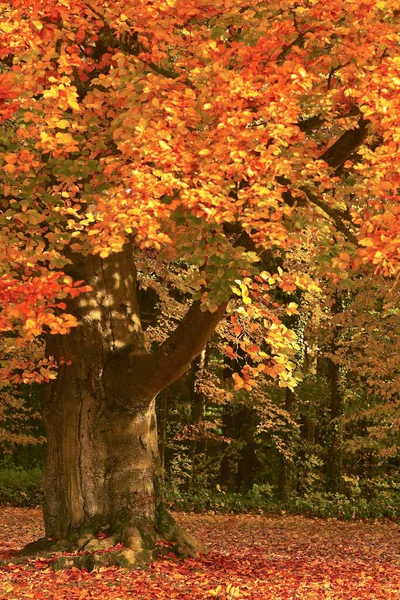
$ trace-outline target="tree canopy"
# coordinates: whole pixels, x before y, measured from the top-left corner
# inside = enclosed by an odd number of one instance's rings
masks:
[[[16,382],[53,378],[50,359],[34,363],[33,342],[44,332],[65,333],[78,323],[66,312],[64,299],[86,291],[85,283],[64,274],[71,253],[94,253],[104,258],[132,240],[137,252],[154,256],[161,265],[181,263],[186,296],[200,302],[202,311],[217,311],[234,293],[243,299],[242,314],[259,321],[272,350],[256,367],[276,376],[280,348],[294,347],[295,341],[281,322],[271,315],[270,288],[313,290],[311,278],[300,269],[290,272],[278,268],[283,251],[307,246],[314,262],[332,279],[363,264],[372,264],[376,271],[390,276],[398,272],[398,170],[395,165],[399,139],[399,13],[396,2],[376,0],[309,2],[246,2],[242,0],[142,2],[32,1],[1,2],[1,222],[1,292],[2,379]],[[295,385],[288,363],[279,374],[283,384]]]

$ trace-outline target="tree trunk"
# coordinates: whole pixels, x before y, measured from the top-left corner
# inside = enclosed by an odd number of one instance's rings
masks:
[[[280,463],[280,468],[278,486],[278,496],[282,503],[288,505],[290,501],[292,489],[292,468],[293,462],[291,458],[281,454]],[[291,389],[287,388],[285,398],[285,409],[291,418],[293,417],[295,402],[295,394]],[[288,431],[284,436],[285,445],[290,445],[290,432]]]
[[[330,391],[330,421],[328,425],[328,449],[326,471],[326,483],[328,491],[334,493],[338,493],[342,492],[343,482],[343,438],[342,425],[339,420],[343,415],[343,404],[342,391],[340,385],[340,365],[334,360],[337,352],[340,335],[340,327],[334,324],[333,326],[330,353],[328,357],[328,367],[327,374]],[[343,300],[335,293],[334,302],[331,311],[333,316],[339,314],[343,306]]]
[[[206,349],[204,349],[198,358],[192,365],[192,373],[190,390],[191,392],[191,437],[189,449],[189,456],[192,468],[189,484],[189,490],[194,491],[198,484],[204,465],[207,447],[207,442],[203,425],[204,413],[206,406],[206,398],[199,385],[198,377],[204,377],[204,373],[208,360]]]
[[[259,463],[256,452],[257,446],[255,439],[258,421],[258,415],[255,409],[248,406],[243,406],[235,413],[235,421],[236,431],[238,438],[243,444],[241,450],[237,466],[236,483],[236,488],[238,492],[246,492],[250,490],[255,483],[254,479],[259,467]]]
[[[179,376],[185,366],[185,357],[168,355],[168,344],[163,345],[159,356],[152,357],[145,351],[136,294],[136,275],[131,248],[127,245],[122,252],[103,260],[96,256],[74,256],[70,274],[76,279],[82,279],[93,288],[92,293],[74,299],[67,309],[80,320],[80,325],[65,336],[48,336],[47,353],[61,362],[57,379],[51,383],[42,408],[48,443],[48,454],[44,481],[45,493],[44,517],[46,537],[63,541],[65,549],[93,551],[123,542],[125,550],[112,553],[109,564],[133,565],[150,556],[159,538],[175,544],[178,550],[185,554],[192,554],[199,547],[189,535],[183,533],[164,509],[159,492],[161,475],[155,409],[155,394]],[[185,345],[187,367],[199,345],[191,348],[182,322],[180,326]],[[61,566],[72,564],[88,566],[79,556],[65,560],[60,558]],[[194,329],[197,306],[188,310],[189,328]],[[157,380],[157,374],[157,359],[166,366]],[[167,366],[176,363],[178,370],[169,372]],[[102,552],[95,558],[103,564],[105,560]],[[200,316],[203,332],[205,319],[202,312]],[[214,322],[209,325],[208,336],[215,326]],[[176,342],[172,351],[178,352]]]
[[[343,484],[343,440],[342,427],[339,420],[343,413],[343,403],[340,388],[340,366],[328,358],[328,377],[330,385],[330,422],[328,428],[329,440],[326,477],[327,477],[327,490],[334,493],[341,493]]]
[[[161,392],[159,417],[160,429],[159,449],[160,453],[160,459],[161,473],[162,485],[164,485],[165,478],[166,460],[167,431],[168,408],[167,399],[167,392],[165,389]]]
[[[235,491],[235,474],[237,468],[231,456],[231,446],[228,442],[224,442],[224,446],[220,469],[220,485],[228,491],[230,492]],[[228,403],[223,406],[222,423],[223,436],[229,440],[235,440],[235,423],[232,405]]]

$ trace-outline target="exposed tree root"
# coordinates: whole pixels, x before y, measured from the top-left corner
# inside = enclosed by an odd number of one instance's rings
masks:
[[[91,570],[101,567],[117,566],[129,569],[143,567],[156,558],[172,552],[181,557],[192,557],[205,551],[202,545],[190,534],[182,529],[164,507],[160,506],[157,511],[155,522],[146,520],[120,525],[112,534],[108,535],[102,530],[98,531],[94,530],[90,531],[87,527],[81,530],[76,530],[66,539],[42,538],[28,545],[15,557],[6,562],[21,563],[30,558],[50,559],[50,564],[54,570],[65,569],[72,567]]]

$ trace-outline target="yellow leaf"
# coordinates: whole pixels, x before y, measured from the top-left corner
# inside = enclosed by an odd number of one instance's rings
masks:
[[[43,94],[43,98],[54,98],[58,97],[59,93],[59,91],[58,87],[54,86],[51,87],[51,88],[44,91]]]
[[[37,322],[32,319],[28,318],[25,323],[25,328],[27,329],[31,329],[35,327]]]
[[[14,29],[14,25],[11,23],[1,23],[0,25],[0,29],[6,33],[9,33],[13,31]]]
[[[298,309],[297,311],[298,306],[296,303],[292,302],[290,302],[286,308],[286,313],[289,315],[297,315],[299,314]]]
[[[67,98],[68,105],[74,110],[79,111],[80,109],[78,102],[77,102],[75,97],[69,94]]]
[[[369,238],[364,238],[360,240],[359,239],[359,244],[363,246],[370,247],[374,245],[373,241]]]

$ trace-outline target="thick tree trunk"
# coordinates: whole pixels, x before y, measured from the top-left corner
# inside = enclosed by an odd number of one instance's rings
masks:
[[[154,409],[154,401],[137,403],[132,411],[111,405],[99,380],[94,377],[92,371],[88,370],[86,382],[74,377],[70,369],[65,369],[66,377],[59,377],[57,394],[51,394],[43,409],[48,441],[48,454],[45,478],[45,504],[44,517],[47,536],[61,537],[68,536],[73,530],[93,523],[94,527],[110,525],[115,529],[125,523],[127,513],[135,514],[135,519],[155,517],[155,483],[159,477],[156,423]],[[115,370],[116,378],[120,374]]]
[[[94,289],[91,293],[73,300],[68,309],[79,318],[80,325],[67,336],[48,336],[47,352],[61,362],[58,378],[50,385],[42,409],[48,439],[48,455],[44,481],[45,493],[44,517],[46,536],[65,541],[65,549],[93,551],[122,542],[125,549],[113,555],[112,562],[128,566],[149,557],[158,538],[174,543],[181,552],[188,554],[198,549],[194,540],[183,533],[163,508],[160,493],[161,473],[158,446],[155,407],[155,392],[177,375],[164,373],[161,382],[146,378],[149,371],[149,356],[145,351],[136,296],[136,276],[131,249],[127,246],[124,251],[103,261],[98,257],[74,257],[71,272],[74,278],[84,280]],[[69,564],[87,565],[76,557]],[[165,362],[169,357],[163,352],[161,359]],[[97,557],[104,564],[104,554]],[[188,366],[193,357],[189,351]]]

